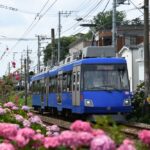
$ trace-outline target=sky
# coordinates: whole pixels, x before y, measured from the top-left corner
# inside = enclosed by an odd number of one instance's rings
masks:
[[[92,18],[99,12],[110,10],[112,10],[112,6],[113,0],[0,0],[0,61],[0,77],[8,73],[9,63],[16,62],[16,68],[14,68],[10,64],[10,72],[13,72],[18,69],[21,65],[21,55],[23,59],[26,58],[26,52],[28,48],[30,51],[29,55],[32,62],[30,65],[30,70],[36,69],[37,61],[37,52],[38,46],[37,35],[44,36],[50,38],[51,36],[51,29],[54,28],[55,30],[55,37],[58,38],[58,12],[61,11],[61,36],[68,36],[73,35],[80,32],[85,33],[89,30],[87,27],[81,27],[80,24],[85,23],[89,23]],[[117,7],[117,11],[125,11],[126,15],[126,18],[130,20],[139,17],[143,20],[143,10],[138,8],[143,6],[144,0],[129,0],[130,5],[120,5]],[[45,48],[47,44],[51,42],[50,39],[41,42],[41,47]],[[84,18],[80,23],[75,20],[79,18]],[[18,39],[22,39],[29,39],[23,41]],[[66,16],[65,13],[70,13]],[[129,1],[127,0],[126,3]]]

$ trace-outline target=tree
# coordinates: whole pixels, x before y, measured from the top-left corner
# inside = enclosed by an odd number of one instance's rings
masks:
[[[76,36],[71,36],[67,37],[63,37],[60,39],[61,45],[60,56],[60,60],[63,60],[68,53],[69,51],[69,45],[77,39]],[[54,50],[54,55],[56,60],[57,58],[57,47],[58,39],[56,39],[55,42],[54,48],[52,48],[52,44],[48,44],[45,50],[44,51],[44,64],[46,65],[49,60],[51,60],[52,51]]]
[[[98,15],[93,18],[93,23],[97,25],[95,29],[97,30],[104,29],[112,29],[112,16],[113,12],[111,11],[106,11],[105,13],[101,12],[97,14]],[[126,14],[123,12],[117,11],[116,14],[116,26],[118,26],[122,24],[125,20]]]
[[[131,25],[142,25],[143,24],[141,19],[140,18],[136,18],[132,20],[131,21]]]

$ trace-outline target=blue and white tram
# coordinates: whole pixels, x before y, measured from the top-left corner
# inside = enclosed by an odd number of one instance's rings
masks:
[[[126,113],[132,111],[131,100],[131,96],[128,77],[126,60],[123,58],[86,58],[84,59],[78,60],[64,66],[60,66],[56,69],[50,70],[48,72],[41,74],[35,76],[31,78],[33,91],[32,98],[32,104],[35,109],[38,108],[45,110],[57,111],[63,113],[88,114],[103,114]]]

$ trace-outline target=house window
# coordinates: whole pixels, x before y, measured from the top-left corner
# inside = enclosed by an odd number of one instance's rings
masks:
[[[140,58],[144,58],[144,51],[141,47],[139,50],[139,56]]]
[[[112,40],[111,37],[106,37],[108,38],[104,38],[104,46],[111,45],[112,44]]]
[[[130,38],[130,45],[136,45],[136,37],[132,36]]]

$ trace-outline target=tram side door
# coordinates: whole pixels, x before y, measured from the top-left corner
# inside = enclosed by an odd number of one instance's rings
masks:
[[[72,84],[72,105],[77,106],[81,105],[80,104],[80,77],[81,67],[79,66],[77,66],[73,68]]]
[[[47,76],[45,85],[46,87],[46,92],[45,90],[46,94],[46,106],[48,106],[48,102],[49,92],[49,81],[50,81],[48,77]]]
[[[40,93],[41,105],[41,109],[44,109],[44,94],[45,84],[44,86],[45,82],[45,79],[41,79],[40,82],[40,90],[41,88]]]
[[[63,84],[62,86],[63,80],[63,72],[61,71],[58,72],[57,81],[57,103],[60,104],[62,103],[62,92],[63,86],[62,88]]]

